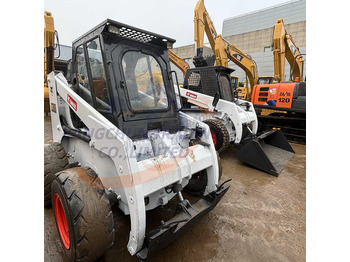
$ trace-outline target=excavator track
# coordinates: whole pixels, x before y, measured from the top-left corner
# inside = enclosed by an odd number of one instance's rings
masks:
[[[301,144],[306,144],[306,113],[305,115],[289,116],[273,116],[269,115],[265,116],[258,115],[259,127],[258,133],[262,133],[264,131],[269,130],[275,128],[280,129],[283,134],[287,139],[290,142]]]

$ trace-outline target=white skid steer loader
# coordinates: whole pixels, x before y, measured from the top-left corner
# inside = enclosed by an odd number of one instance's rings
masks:
[[[238,149],[237,158],[243,162],[275,176],[279,175],[285,166],[294,154],[294,151],[280,130],[270,130],[257,137],[258,123],[257,117],[252,103],[235,98],[230,75],[234,70],[223,66],[207,66],[187,69],[184,81],[184,87],[180,89],[181,97],[185,100],[183,111],[189,115],[209,125],[216,149],[219,153],[225,150],[231,143]]]
[[[127,247],[131,255],[137,255],[140,260],[144,260],[167,245],[216,206],[230,186],[218,186],[219,176],[218,157],[207,125],[180,111],[181,105],[175,94],[167,50],[176,40],[136,28],[108,19],[97,26],[73,42],[71,77],[70,82],[60,73],[51,72],[48,77],[51,118],[54,144],[45,146],[45,206],[54,206],[56,223],[63,249],[69,261],[93,261],[102,255],[113,243],[115,236],[113,216],[111,210],[111,203],[116,204],[126,215],[130,215],[131,225],[129,241]],[[175,216],[155,229],[146,231],[146,211],[165,205],[176,195],[180,198]],[[194,204],[183,198],[182,189],[189,193],[204,196]]]

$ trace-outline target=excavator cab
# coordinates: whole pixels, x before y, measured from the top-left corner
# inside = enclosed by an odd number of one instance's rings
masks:
[[[258,78],[257,85],[266,84],[273,84],[281,81],[277,80],[272,76],[261,76]]]
[[[231,81],[233,88],[234,91],[236,92],[236,91],[239,86],[239,77],[231,75]]]

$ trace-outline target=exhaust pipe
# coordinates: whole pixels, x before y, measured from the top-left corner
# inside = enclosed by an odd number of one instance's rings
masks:
[[[264,133],[258,137],[246,139],[241,143],[237,153],[237,158],[241,161],[245,163],[268,173],[272,175],[277,177],[282,171],[292,157],[295,153],[295,152],[288,142],[287,140],[280,130],[272,130]]]

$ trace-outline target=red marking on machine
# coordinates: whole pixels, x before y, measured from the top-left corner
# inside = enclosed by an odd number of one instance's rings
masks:
[[[194,99],[198,98],[197,97],[197,95],[189,92],[186,92],[186,96],[188,96]]]
[[[68,93],[67,95],[67,101],[76,112],[77,110],[77,103]]]

